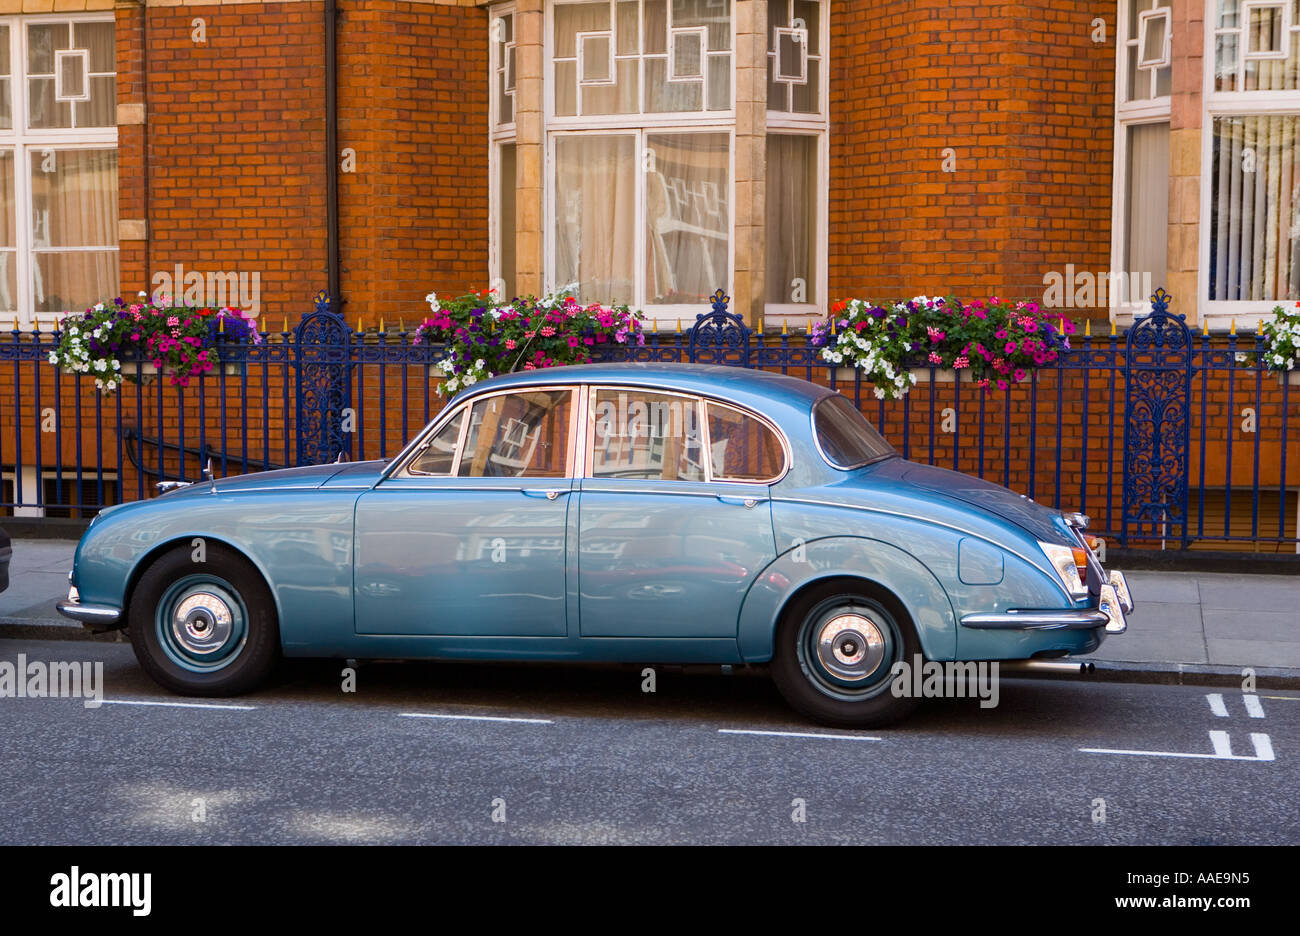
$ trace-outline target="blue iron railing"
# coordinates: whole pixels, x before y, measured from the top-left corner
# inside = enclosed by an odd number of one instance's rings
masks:
[[[777,371],[824,384],[847,395],[908,458],[959,470],[1011,487],[1039,501],[1094,516],[1094,530],[1116,545],[1133,548],[1233,549],[1296,554],[1300,459],[1295,426],[1300,389],[1262,368],[1262,337],[1195,334],[1168,308],[1169,297],[1158,293],[1151,313],[1125,333],[1079,337],[1057,363],[1006,391],[991,393],[930,368],[917,372],[922,381],[900,401],[878,401],[856,373],[826,364],[804,330],[758,333],[729,311],[722,292],[691,330],[648,334],[644,347],[614,346],[603,352],[603,359],[715,363]],[[159,479],[196,480],[210,457],[219,476],[315,462],[392,457],[444,405],[427,368],[442,356],[440,347],[413,343],[413,331],[357,332],[347,326],[322,293],[312,313],[257,345],[221,339],[221,367],[181,389],[161,377],[145,377],[106,397],[95,393],[92,379],[65,374],[46,363],[58,336],[14,330],[0,337],[0,514],[36,517],[89,517],[100,505],[150,497]],[[1238,364],[1242,352],[1253,366]]]

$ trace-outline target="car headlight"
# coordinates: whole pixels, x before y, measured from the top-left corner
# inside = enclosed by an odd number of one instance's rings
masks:
[[[1088,595],[1087,577],[1088,559],[1088,550],[1084,545],[1071,546],[1039,542],[1040,547],[1057,572],[1062,582],[1071,596],[1075,598],[1082,598]]]

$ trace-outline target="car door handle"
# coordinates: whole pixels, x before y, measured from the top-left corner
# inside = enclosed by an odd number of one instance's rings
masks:
[[[522,489],[522,493],[527,497],[540,498],[544,498],[550,500],[554,500],[563,495],[569,493],[569,490],[551,489]]]
[[[741,505],[750,510],[758,504],[757,498],[729,495],[724,495],[720,494],[716,496],[719,501],[726,504],[735,505]]]

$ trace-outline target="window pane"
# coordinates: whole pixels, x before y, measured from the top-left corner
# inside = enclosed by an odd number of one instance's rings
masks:
[[[726,289],[729,279],[730,210],[728,205],[730,134],[722,133],[647,134],[647,146],[654,156],[646,161],[646,274],[645,299],[647,304],[702,303],[718,288]]]
[[[89,50],[89,69],[91,73],[115,73],[115,49],[114,24],[111,20],[103,22],[77,23],[74,28],[75,47]]]
[[[427,448],[412,461],[409,467],[410,472],[419,474],[440,475],[449,475],[453,466],[460,429],[464,414],[463,408],[431,441]]]
[[[36,75],[53,76],[55,64],[54,57],[56,51],[70,48],[68,23],[34,24],[28,26],[28,75]]]
[[[765,481],[775,479],[784,468],[784,452],[780,441],[770,428],[753,416],[732,408],[710,403],[708,408],[710,456],[714,480]]]
[[[2,150],[0,154],[0,312],[12,313],[17,311],[17,264],[15,218],[14,185],[14,150]]]
[[[33,284],[36,313],[43,314],[64,315],[85,310],[96,302],[116,296],[119,292],[117,250],[107,251],[40,252],[34,254]]]
[[[498,210],[498,245],[500,289],[502,299],[509,300],[515,296],[516,268],[516,144],[505,144],[500,147]]]
[[[804,113],[811,114],[819,112],[820,98],[820,62],[816,60],[808,60],[807,83],[792,85],[793,112],[798,113]]]
[[[1268,116],[1216,117],[1213,122],[1211,193],[1210,299],[1218,300],[1278,301],[1300,299],[1300,216],[1295,188],[1300,175],[1300,116]]]
[[[465,449],[458,472],[460,477],[493,477],[556,478],[565,476],[571,400],[571,390],[522,392],[497,396],[474,403]]]
[[[705,477],[701,455],[702,444],[696,401],[690,398],[636,391],[598,390],[594,410],[593,477],[644,480],[703,481]]]
[[[55,78],[50,78],[32,78],[28,80],[29,98],[29,126],[35,129],[60,128],[70,128],[72,124],[72,108],[69,102],[56,102]]]
[[[112,149],[59,149],[50,151],[33,150],[31,154],[31,185],[33,246],[39,247],[117,246],[117,152]]]
[[[554,261],[556,291],[572,293],[583,302],[631,303],[633,299],[636,163],[634,135],[593,135],[556,138]]]
[[[1132,276],[1136,274],[1140,283],[1150,282],[1153,288],[1166,285],[1167,265],[1169,182],[1169,142],[1170,126],[1167,122],[1128,127],[1127,156],[1127,241],[1124,272],[1131,275],[1125,282],[1134,282]],[[1122,297],[1127,302],[1145,302],[1146,295]]]
[[[707,48],[712,51],[730,50],[730,0],[672,0],[672,28],[693,27],[702,26],[707,28],[708,36]]]
[[[817,137],[769,134],[766,146],[766,302],[775,304],[816,303],[817,203]]]
[[[108,127],[116,125],[116,100],[115,77],[111,76],[90,77],[91,96],[89,101],[74,103],[77,127]]]

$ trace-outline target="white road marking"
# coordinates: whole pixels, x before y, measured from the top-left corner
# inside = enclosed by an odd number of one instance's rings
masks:
[[[1251,694],[1245,694],[1243,699],[1247,712],[1251,718],[1264,718],[1265,716],[1259,696]]]
[[[718,729],[719,733],[727,734],[744,735],[770,736],[858,741],[883,741],[881,737],[854,735],[838,735],[802,732],[729,729]]]
[[[1275,761],[1275,755],[1268,734],[1252,733],[1250,737],[1255,751],[1254,756],[1232,754],[1230,740],[1227,732],[1217,731],[1209,731],[1214,754],[1111,749],[1081,748],[1077,750],[1086,753],[1159,757],[1265,762]]]
[[[399,717],[434,719],[482,721],[495,722],[542,724],[553,724],[553,720],[543,719],[510,717],[451,714],[421,713],[401,713]]]
[[[104,699],[101,703],[106,705],[113,704],[143,706],[151,706],[230,710],[239,710],[246,711],[256,709],[256,706],[222,704],[177,702],[109,699]]]
[[[1209,693],[1206,696],[1213,714],[1219,717],[1228,717],[1228,712],[1221,693]]]

